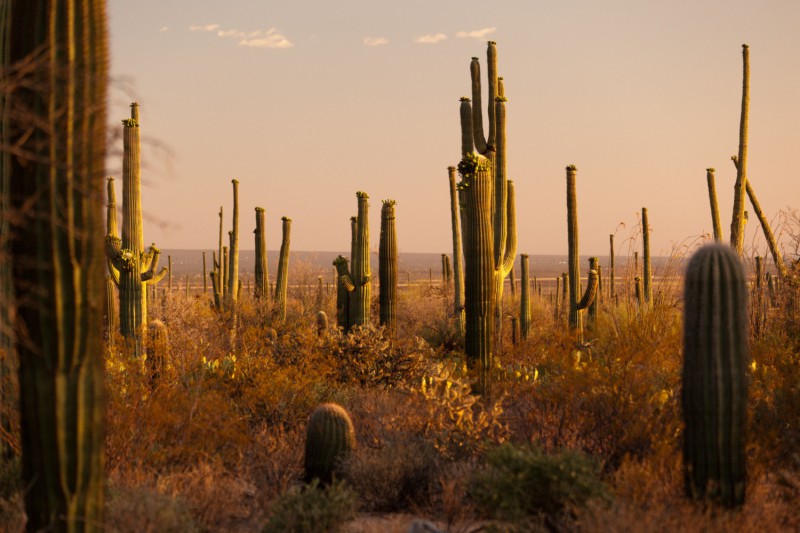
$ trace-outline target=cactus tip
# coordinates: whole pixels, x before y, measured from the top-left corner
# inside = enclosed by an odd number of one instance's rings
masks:
[[[459,101],[463,103],[468,103],[471,101],[469,97],[463,96],[461,97],[460,97]]]
[[[573,164],[571,164],[566,167],[567,172],[568,171],[576,171],[577,169],[575,165]]]
[[[487,45],[492,46],[496,45],[496,41],[487,41]]]
[[[291,218],[287,217],[288,216],[283,216],[281,219],[282,221],[287,222],[291,222]]]
[[[711,167],[710,167],[706,169],[708,173],[709,172],[711,173],[715,172],[715,168]]]

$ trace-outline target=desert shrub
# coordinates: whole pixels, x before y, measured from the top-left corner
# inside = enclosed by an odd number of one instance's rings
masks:
[[[407,440],[389,442],[377,449],[359,449],[345,465],[345,478],[359,495],[365,510],[385,512],[390,511],[402,511],[414,506],[419,507],[430,503],[431,494],[435,487],[442,464],[438,454],[431,444],[418,437]]]
[[[288,532],[299,533],[334,532],[339,531],[346,522],[354,518],[357,510],[357,498],[354,492],[343,483],[335,483],[326,487],[322,487],[315,481],[306,486],[293,488],[276,499],[271,508],[269,518],[262,530],[263,533],[281,533]]]
[[[518,447],[510,444],[505,444],[487,453],[485,467],[475,473],[469,487],[469,494],[481,510],[489,516],[513,522],[525,522],[558,515],[565,512],[572,512],[585,506],[590,499],[608,499],[608,489],[600,477],[600,466],[584,454],[575,451],[565,450],[553,455],[548,455],[535,446]]]
[[[188,508],[181,498],[160,493],[156,489],[148,487],[114,487],[109,489],[106,507],[106,521],[110,526],[109,531],[116,533],[191,533],[199,530]]]

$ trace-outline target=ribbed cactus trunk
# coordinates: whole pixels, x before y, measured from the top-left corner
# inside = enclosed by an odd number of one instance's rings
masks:
[[[223,240],[224,231],[223,206],[220,206],[218,215],[219,217],[219,229],[217,261],[215,268],[217,273],[216,276],[218,283],[217,290],[219,294],[219,303],[215,306],[220,309],[223,302],[226,291],[226,279],[227,265],[225,248]]]
[[[652,306],[652,279],[651,256],[650,247],[649,228],[648,209],[643,207],[641,211],[642,234],[643,248],[643,279],[644,301],[646,306]]]
[[[715,168],[707,168],[707,182],[712,220],[713,234],[715,242],[722,242],[723,238],[716,190],[715,181]]]
[[[749,118],[749,79],[750,75],[749,54],[749,48],[745,43],[742,47],[743,67],[742,96],[740,117],[738,154],[736,164],[737,176],[734,188],[734,197],[730,241],[731,247],[741,256],[743,251],[745,220],[745,200],[747,177],[748,130]]]
[[[745,498],[745,459],[744,437],[747,396],[747,367],[749,363],[747,305],[747,292],[743,265],[734,250],[723,244],[709,244],[698,250],[688,264],[685,275],[684,302],[684,356],[682,398],[683,416],[685,424],[683,453],[686,491],[690,497],[715,501],[729,507],[741,506]]]
[[[599,303],[600,298],[599,298],[602,288],[600,282],[600,272],[599,257],[590,257],[589,262],[590,277],[592,271],[596,272],[598,281],[597,294],[588,306],[587,317],[587,326],[591,331],[595,328],[597,319]]]
[[[51,2],[34,1],[4,2],[0,6],[3,72],[17,71],[22,78],[15,89],[4,94],[1,136],[17,149],[13,158],[3,158],[4,205],[18,216],[9,221],[11,258],[3,261],[11,266],[15,305],[14,334],[19,364],[19,390],[22,456],[22,490],[28,531],[98,531],[103,529],[104,490],[103,307],[105,292],[103,241],[104,164],[106,141],[106,105],[108,74],[105,2],[95,0]]]
[[[610,257],[609,276],[609,298],[612,305],[616,296],[615,279],[615,258],[614,239],[614,235],[610,233],[609,238]]]
[[[521,254],[521,275],[520,308],[520,334],[522,339],[529,338],[531,326],[530,284],[529,273],[529,256],[526,254]]]
[[[268,300],[268,269],[265,230],[265,210],[261,207],[255,207],[256,218],[255,241],[254,296],[256,300]]]
[[[460,338],[463,338],[465,325],[464,320],[464,278],[463,263],[461,210],[456,183],[456,168],[451,166],[448,170],[450,196],[451,218],[451,226],[453,246],[453,271],[454,293],[454,313],[456,325]]]
[[[397,302],[396,298],[398,278],[398,262],[395,220],[395,200],[384,200],[381,211],[381,224],[379,246],[379,315],[380,324],[385,326],[391,338],[395,337],[397,330]]]
[[[356,230],[356,244],[351,266],[351,275],[354,287],[353,294],[353,300],[351,309],[352,315],[352,325],[370,325],[371,275],[369,249],[368,195],[364,192],[357,192],[358,203],[358,212]]]
[[[347,259],[339,255],[333,262],[337,272],[336,280],[337,292],[337,326],[343,330],[348,331],[350,327],[350,296],[351,292],[354,288],[349,273]]]
[[[578,219],[576,185],[576,178],[577,170],[574,164],[566,167],[567,192],[568,240],[568,285],[567,289],[569,304],[568,322],[571,331],[577,333],[577,342],[582,345],[583,339],[583,329],[582,316],[578,309],[578,305],[580,290],[580,271],[578,241]]]
[[[349,413],[341,406],[329,403],[321,405],[314,409],[309,419],[306,431],[304,466],[305,470],[305,481],[310,482],[316,478],[324,485],[332,482],[343,467],[343,463],[352,452],[356,444],[354,428]]]
[[[202,281],[203,289],[203,296],[207,293],[208,284],[207,286],[207,275],[208,277],[207,268],[207,264],[206,251],[202,251],[202,260],[203,268],[202,275],[203,283]]]
[[[232,228],[230,235],[229,265],[228,268],[229,274],[227,277],[228,282],[226,295],[228,307],[232,309],[238,300],[239,282],[239,212],[238,189],[239,181],[235,179],[231,181],[233,189],[233,201]]]
[[[275,298],[277,318],[281,321],[285,320],[286,316],[288,285],[289,252],[290,244],[291,219],[286,217],[282,217],[282,242],[280,251],[278,267],[275,290]]]

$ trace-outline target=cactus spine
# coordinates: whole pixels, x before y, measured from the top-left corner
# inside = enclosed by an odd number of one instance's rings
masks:
[[[750,73],[749,58],[749,47],[744,43],[742,47],[743,67],[743,75],[738,154],[736,164],[737,174],[734,191],[733,213],[731,227],[730,244],[740,257],[743,252],[745,217],[745,198],[747,178],[746,172],[747,164],[748,129],[749,117],[749,77]]]
[[[749,357],[746,283],[742,263],[735,251],[723,244],[709,244],[697,250],[686,268],[684,294],[684,353],[682,403],[685,426],[683,455],[686,491],[690,497],[711,499],[729,507],[740,506],[745,500],[745,459],[743,434],[745,426],[747,387],[746,371]]]
[[[644,299],[645,305],[650,306],[652,303],[652,279],[651,260],[648,217],[648,209],[643,207],[641,211],[641,215],[643,247],[643,279]]]
[[[105,2],[66,0],[62,2],[4,2],[0,5],[3,69],[6,73],[21,68],[19,84],[2,96],[2,133],[5,149],[12,145],[19,151],[12,157],[6,152],[2,157],[2,207],[16,214],[13,220],[1,223],[4,242],[10,228],[10,258],[2,261],[11,268],[10,288],[3,279],[4,297],[16,297],[13,324],[17,345],[22,455],[22,482],[28,531],[98,531],[103,528],[104,487],[103,317],[104,283],[103,230],[103,176],[106,151],[107,37]],[[8,347],[11,339],[4,330],[2,343]]]
[[[529,256],[526,254],[521,254],[521,275],[520,316],[520,332],[522,340],[529,337],[531,325],[530,287],[529,270]]]
[[[460,205],[456,183],[456,167],[450,166],[448,170],[450,197],[452,238],[453,242],[453,271],[454,293],[454,314],[456,323],[456,327],[460,337],[463,338],[465,325],[464,320],[464,282],[462,241]]]
[[[722,242],[722,232],[717,197],[715,183],[715,168],[707,168],[707,180],[709,197],[712,219],[713,233],[715,242]]]
[[[282,241],[279,258],[278,269],[275,288],[275,297],[277,316],[280,321],[285,320],[286,316],[287,295],[288,285],[288,274],[290,239],[291,223],[291,219],[284,216],[282,219]]]
[[[379,246],[379,284],[380,324],[385,326],[391,338],[397,334],[397,304],[396,297],[398,277],[398,262],[395,217],[395,200],[384,200],[381,211],[381,224]]]
[[[232,308],[238,300],[239,284],[239,212],[238,189],[239,181],[232,178],[233,197],[232,229],[230,233],[229,264],[228,269],[229,275],[227,276],[228,280],[227,291],[226,295],[228,308]]]
[[[131,118],[123,120],[123,219],[121,240],[113,235],[107,235],[106,255],[119,276],[120,331],[127,341],[131,352],[136,357],[143,355],[142,336],[147,320],[147,287],[149,283],[157,283],[167,272],[166,267],[156,274],[160,251],[154,244],[145,252],[142,225],[140,159],[140,131],[138,119],[138,104],[134,102],[131,106]]]
[[[516,235],[514,193],[513,184],[506,176],[505,101],[502,82],[498,80],[496,43],[489,41],[487,50],[489,103],[488,107],[489,135],[485,139],[482,121],[480,67],[477,58],[473,58],[470,65],[473,105],[468,98],[461,98],[462,161],[458,165],[462,177],[461,188],[464,209],[465,302],[466,322],[465,347],[469,365],[478,371],[477,392],[489,391],[489,371],[493,364],[493,343],[499,342],[502,324],[502,297],[505,279],[512,267],[516,253]]]
[[[268,269],[265,230],[265,210],[261,207],[255,207],[256,218],[255,241],[255,267],[254,271],[255,277],[254,294],[255,300],[268,299]]]
[[[343,461],[350,455],[355,446],[355,434],[352,422],[348,412],[342,407],[336,404],[328,403],[316,407],[310,417],[306,432],[304,467],[305,467],[305,481],[310,482],[314,479],[318,479],[323,484],[328,484],[332,482]]]

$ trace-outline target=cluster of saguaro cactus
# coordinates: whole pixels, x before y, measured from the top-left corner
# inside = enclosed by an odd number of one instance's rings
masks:
[[[305,471],[305,481],[310,482],[316,478],[323,484],[328,484],[332,482],[343,461],[347,459],[355,447],[355,432],[349,413],[338,404],[328,403],[317,406],[310,416],[306,432],[304,467]]]
[[[583,344],[583,319],[581,311],[587,308],[594,300],[597,290],[598,277],[596,270],[590,270],[586,290],[579,301],[578,297],[580,293],[580,274],[578,236],[577,198],[576,189],[576,180],[577,168],[573,165],[566,166],[568,233],[568,284],[564,291],[568,298],[569,304],[569,326],[576,336],[576,342],[579,347]]]
[[[489,40],[487,52],[488,74],[488,116],[489,128],[488,137],[484,136],[481,96],[480,66],[477,58],[472,58],[470,66],[472,85],[472,100],[462,97],[460,109],[462,160],[457,167],[462,179],[460,187],[463,220],[465,271],[465,348],[469,365],[477,371],[476,391],[489,390],[489,371],[493,365],[493,353],[495,340],[500,338],[504,280],[512,268],[516,253],[516,237],[514,188],[506,173],[506,112],[503,82],[497,75],[497,59],[496,44]]]
[[[0,25],[3,72],[19,74],[18,84],[2,95],[2,125],[3,151],[0,175],[4,219],[6,208],[16,214],[3,231],[4,241],[8,236],[10,257],[2,261],[11,268],[11,287],[15,303],[13,323],[18,375],[21,430],[22,492],[28,531],[95,531],[103,528],[104,492],[103,312],[105,259],[103,253],[103,178],[106,149],[106,104],[108,77],[108,45],[105,2],[96,0],[54,2],[0,2]],[[4,298],[3,308],[13,308]]]
[[[123,120],[123,221],[120,239],[117,235],[109,233],[106,237],[106,253],[112,277],[117,281],[119,289],[119,316],[121,333],[126,340],[133,355],[139,358],[143,353],[143,330],[147,322],[147,283],[157,283],[167,272],[166,267],[156,274],[161,251],[153,244],[146,252],[144,246],[141,201],[140,130],[138,116],[138,103],[131,103],[131,118]],[[109,206],[115,203],[113,192],[113,180],[109,178]],[[107,226],[108,231],[116,227],[116,223],[108,219]],[[108,212],[109,219],[115,219],[116,213],[109,207]]]
[[[395,216],[395,200],[384,200],[381,211],[381,222],[379,246],[379,323],[385,327],[391,338],[397,334],[397,301],[396,297],[398,278],[398,261]]]
[[[254,231],[255,237],[255,255],[254,278],[254,299],[268,301],[269,290],[268,289],[268,268],[265,229],[265,210],[261,207],[255,207],[256,223],[256,227]]]
[[[288,289],[288,275],[291,223],[291,219],[284,216],[282,219],[282,241],[280,249],[278,267],[275,288],[275,310],[278,320],[283,321],[286,317],[286,313]]]
[[[347,260],[343,256],[338,256],[333,263],[337,270],[338,279],[337,304],[337,324],[348,332],[354,325],[368,325],[370,320],[371,271],[370,266],[369,249],[368,194],[360,191],[356,193],[358,205],[358,217],[351,217],[351,266],[348,272]]]
[[[213,269],[210,274],[214,296],[214,306],[219,310],[229,310],[233,311],[237,303],[240,284],[238,272],[239,268],[239,234],[238,230],[239,222],[238,187],[239,183],[238,179],[232,179],[233,199],[232,230],[228,232],[228,246],[223,246],[223,233],[224,229],[223,212],[224,207],[220,206],[219,215],[220,222],[219,229],[219,242],[217,254],[213,261]]]
[[[686,268],[684,294],[684,355],[682,397],[682,413],[685,424],[683,449],[686,491],[690,497],[708,499],[730,507],[742,505],[745,495],[745,461],[744,438],[747,391],[746,371],[749,357],[746,283],[742,263],[733,249],[724,244],[707,244],[694,254]]]

